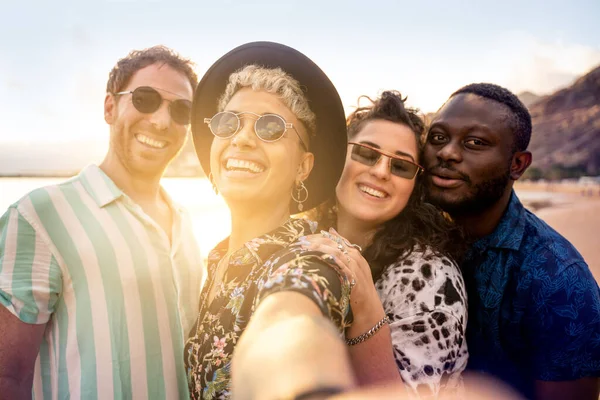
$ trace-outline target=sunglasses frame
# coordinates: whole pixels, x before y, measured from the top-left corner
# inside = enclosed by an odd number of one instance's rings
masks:
[[[128,94],[132,94],[132,103],[138,112],[145,114],[151,114],[157,111],[165,100],[169,103],[169,114],[172,120],[179,125],[185,126],[190,124],[191,120],[191,114],[192,102],[188,100],[182,98],[173,100],[166,99],[160,94],[159,90],[178,96],[177,94],[162,89],[158,89],[150,86],[140,86],[130,91],[125,91],[119,92],[114,94],[115,96]],[[158,94],[161,100],[156,108],[152,111],[146,112],[138,109],[133,100],[134,93],[140,89],[145,90],[150,89]],[[171,107],[176,102],[181,102],[189,104],[189,114],[186,124],[176,120],[173,115],[173,111]]]
[[[308,151],[308,147],[292,123],[288,122],[280,115],[272,113],[267,113],[262,115],[251,112],[241,112],[237,113],[230,111],[222,111],[217,113],[212,118],[204,118],[204,122],[208,125],[209,129],[214,136],[220,139],[229,139],[233,137],[241,130],[242,124],[239,115],[248,114],[258,117],[254,122],[254,132],[257,137],[260,140],[267,143],[273,143],[283,138],[288,129],[293,129],[299,139],[301,144],[305,151]],[[284,130],[280,137],[273,140],[262,139],[258,134],[256,125],[261,118],[267,116],[273,116],[278,118],[284,123]],[[220,114],[233,114],[237,119],[237,128],[230,136],[219,136],[212,130],[211,121]]]
[[[366,148],[376,152],[379,156],[375,163],[369,166],[375,166],[383,156],[388,158],[388,167],[390,174],[397,177],[411,180],[424,171],[423,167],[416,163],[385,151],[371,146],[363,143],[353,142],[348,142],[349,145],[358,146]],[[392,159],[396,159],[413,165],[417,167],[416,171],[413,176],[409,178],[397,175],[392,172],[392,164],[391,166]],[[360,163],[364,165],[368,165],[361,162],[352,158],[352,152],[350,155],[353,160]]]

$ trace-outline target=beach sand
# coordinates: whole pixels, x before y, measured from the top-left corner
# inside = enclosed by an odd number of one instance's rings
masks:
[[[581,187],[575,187],[575,185],[561,185],[557,187],[551,187],[549,191],[545,186],[536,187],[531,185],[519,185],[514,186],[520,198],[525,199],[522,203],[571,242],[582,255],[589,266],[597,282],[600,282],[600,187],[588,188],[583,192]]]

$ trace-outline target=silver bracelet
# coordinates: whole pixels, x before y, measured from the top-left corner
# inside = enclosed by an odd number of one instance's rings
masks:
[[[346,339],[346,344],[350,346],[356,345],[363,342],[372,336],[384,325],[390,323],[390,320],[388,316],[386,316],[378,322],[368,331],[355,338],[350,339]]]

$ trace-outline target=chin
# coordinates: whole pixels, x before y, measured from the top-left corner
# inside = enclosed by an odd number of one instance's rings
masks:
[[[353,212],[352,214],[355,219],[363,223],[371,225],[378,225],[384,223],[386,220],[385,216],[380,213],[379,210],[356,210],[359,212]]]

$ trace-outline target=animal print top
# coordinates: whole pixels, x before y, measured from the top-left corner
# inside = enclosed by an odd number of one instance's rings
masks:
[[[436,255],[428,248],[425,252],[414,251],[407,257],[388,267],[375,285],[385,311],[391,321],[390,325],[395,359],[403,379],[412,392],[423,398],[429,397],[436,398],[439,394],[458,395],[462,392],[462,380],[460,374],[467,366],[468,356],[466,339],[467,307],[465,285],[460,271],[457,265],[446,257]]]

